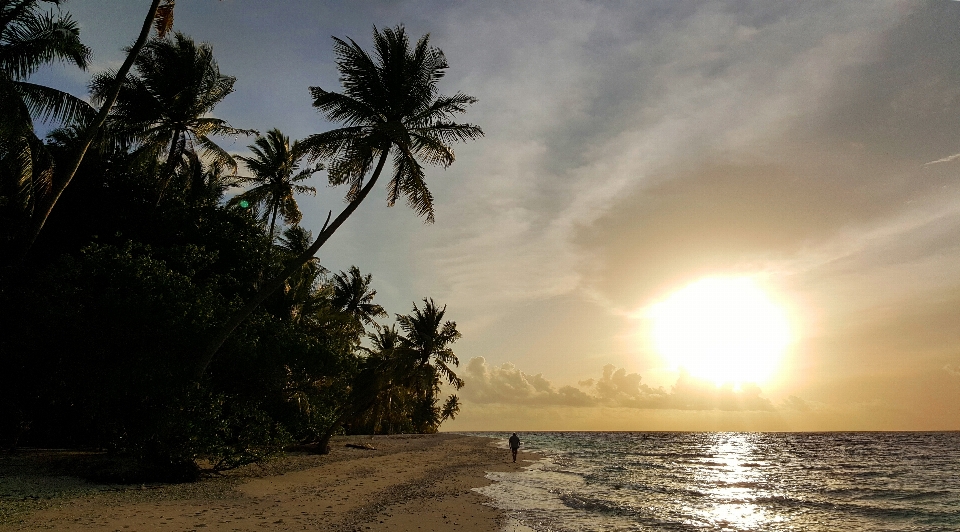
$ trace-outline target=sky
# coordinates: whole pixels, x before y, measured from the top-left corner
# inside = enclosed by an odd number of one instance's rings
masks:
[[[454,346],[464,381],[461,414],[443,430],[959,430],[960,414],[960,157],[960,85],[960,2],[586,1],[453,1],[179,0],[173,28],[212,45],[222,73],[237,77],[234,91],[213,113],[239,128],[280,129],[294,139],[333,128],[312,108],[308,86],[340,90],[331,37],[350,37],[369,50],[373,27],[403,25],[414,38],[427,33],[451,65],[440,86],[442,93],[466,92],[479,100],[461,120],[483,127],[484,139],[456,146],[457,161],[449,168],[428,168],[428,185],[435,196],[436,224],[426,224],[404,205],[387,208],[385,190],[374,193],[319,252],[320,261],[333,272],[354,265],[373,275],[378,301],[392,314],[407,313],[426,296],[444,305],[464,337]],[[759,363],[776,362],[762,382],[715,383],[670,359],[654,342],[655,309],[672,295],[705,279],[745,279],[764,294],[791,332],[785,347],[757,354]],[[71,0],[62,6],[80,22],[82,39],[94,50],[92,72],[119,66],[145,15],[148,0]],[[328,211],[342,208],[344,190],[327,187],[322,174],[313,180],[319,195],[300,199],[304,227],[318,232]],[[91,73],[58,66],[34,79],[83,96]],[[716,305],[759,337],[773,326],[763,319],[745,318],[736,292]],[[688,307],[679,326],[695,338],[705,326]],[[253,138],[224,139],[224,148],[242,154]],[[726,354],[719,364],[738,368],[738,355]]]

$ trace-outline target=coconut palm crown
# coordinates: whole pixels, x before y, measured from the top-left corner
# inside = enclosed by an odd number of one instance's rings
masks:
[[[275,128],[256,139],[253,145],[248,147],[254,155],[250,157],[240,156],[236,157],[254,174],[249,177],[240,177],[237,181],[254,185],[250,189],[236,196],[230,202],[231,206],[243,201],[265,207],[260,210],[261,220],[265,225],[269,222],[269,238],[272,243],[278,216],[287,224],[296,225],[302,216],[294,194],[316,194],[316,188],[296,183],[307,179],[322,169],[322,166],[300,169],[298,162],[302,156],[298,142],[290,143],[290,139]]]
[[[403,25],[373,32],[375,57],[368,54],[354,40],[334,38],[334,45],[343,93],[330,92],[318,87],[310,87],[315,106],[329,121],[343,123],[345,127],[307,137],[303,142],[304,148],[312,158],[328,160],[328,177],[331,185],[349,184],[346,201],[353,201],[360,194],[366,176],[373,169],[369,181],[375,181],[379,176],[389,151],[394,148],[391,180],[387,186],[387,202],[392,206],[402,195],[414,210],[428,222],[434,222],[433,197],[426,185],[422,163],[447,167],[455,161],[455,153],[449,144],[482,137],[483,131],[476,125],[454,123],[453,116],[465,112],[467,106],[478,100],[459,91],[453,96],[440,96],[437,85],[448,67],[443,51],[429,45],[429,35],[425,35],[411,48]]]
[[[115,134],[135,147],[144,160],[155,161],[166,151],[166,155],[160,175],[160,193],[162,194],[177,167],[183,164],[185,154],[190,150],[235,171],[237,167],[236,160],[209,137],[216,135],[249,135],[254,131],[234,128],[224,120],[209,116],[215,106],[233,91],[236,78],[221,74],[210,45],[205,43],[197,44],[190,38],[178,32],[171,37],[153,39],[146,43],[134,64],[137,74],[126,77],[112,112]],[[103,100],[115,77],[113,71],[97,75],[91,85],[94,102]]]
[[[373,303],[377,291],[371,288],[372,280],[372,274],[363,275],[357,266],[351,266],[348,272],[341,271],[333,276],[333,284],[334,292],[332,302],[335,308],[350,315],[360,324],[375,324],[375,318],[388,316],[386,312],[381,305]]]
[[[450,345],[458,340],[461,336],[454,321],[444,321],[446,306],[439,307],[431,297],[423,299],[424,306],[422,310],[415,304],[410,315],[397,315],[397,321],[404,334],[401,345],[409,351],[414,366],[422,368],[432,365],[437,376],[444,378],[457,389],[461,389],[465,382],[456,375],[451,366],[459,366],[459,361]]]

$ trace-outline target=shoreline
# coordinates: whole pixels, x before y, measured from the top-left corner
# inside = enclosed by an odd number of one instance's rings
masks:
[[[511,461],[509,450],[494,447],[492,438],[445,433],[427,435],[343,436],[332,439],[330,455],[289,454],[261,465],[250,465],[190,484],[160,484],[132,486],[86,484],[71,477],[51,476],[0,478],[0,518],[0,532],[34,530],[94,531],[213,530],[245,531],[264,530],[313,530],[319,528],[329,532],[377,530],[406,531],[459,530],[471,532],[530,530],[509,519],[506,512],[490,506],[491,500],[472,489],[493,483],[484,475],[491,471],[520,471],[538,456],[521,451],[516,464]],[[352,448],[346,444],[369,444],[376,450]]]

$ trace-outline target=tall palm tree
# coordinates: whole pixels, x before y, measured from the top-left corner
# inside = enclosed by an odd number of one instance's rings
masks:
[[[82,69],[88,66],[90,51],[79,39],[79,27],[69,14],[40,11],[41,3],[59,5],[61,0],[0,0],[0,205],[11,214],[10,218],[29,218],[36,209],[39,197],[51,187],[53,175],[52,161],[34,131],[34,120],[63,122],[68,123],[93,114],[92,109],[87,103],[67,93],[27,81],[42,66],[55,60],[73,64]],[[8,219],[3,222],[9,230],[12,220]]]
[[[378,180],[392,151],[392,175],[387,187],[387,201],[390,206],[401,196],[428,222],[434,221],[433,198],[426,186],[422,162],[447,168],[455,161],[455,152],[449,144],[479,138],[484,134],[478,126],[453,122],[455,116],[464,112],[476,99],[461,92],[449,97],[439,94],[437,85],[448,67],[444,54],[437,48],[430,46],[428,35],[423,36],[412,49],[403,26],[381,30],[374,27],[373,37],[376,57],[371,57],[353,40],[344,41],[336,38],[334,47],[344,93],[329,92],[318,87],[311,88],[314,104],[329,121],[344,123],[345,127],[308,137],[301,142],[312,159],[329,160],[328,173],[330,185],[348,184],[347,205],[331,224],[330,216],[314,242],[304,253],[289,261],[278,275],[264,284],[250,300],[233,314],[221,328],[214,332],[199,357],[195,377],[199,379],[227,337],[272,293],[283,286],[285,279],[309,261],[364,200]]]
[[[231,199],[230,204],[235,205],[242,201],[264,207],[261,211],[264,224],[269,220],[269,242],[273,242],[276,222],[278,215],[286,224],[298,224],[302,216],[294,195],[299,194],[315,195],[317,190],[313,187],[297,184],[321,170],[322,166],[300,169],[298,162],[302,155],[297,141],[291,144],[289,139],[276,128],[271,130],[264,136],[259,136],[249,148],[254,153],[252,157],[237,156],[252,173],[253,177],[239,177],[240,183],[253,184],[253,187]]]
[[[116,123],[116,131],[137,147],[136,152],[145,161],[151,163],[164,159],[159,175],[158,202],[178,167],[183,165],[188,152],[196,153],[235,171],[237,164],[233,157],[211,139],[212,135],[248,135],[254,132],[231,127],[226,121],[210,116],[216,105],[232,92],[236,78],[221,74],[210,45],[205,43],[198,44],[178,31],[172,38],[158,38],[148,41],[134,63],[136,74],[128,76],[121,87],[111,118]],[[95,77],[91,85],[94,102],[102,102],[108,94],[116,75],[108,72]]]
[[[361,400],[371,401],[372,405],[365,411],[360,412],[354,420],[354,429],[359,428],[375,434],[390,434],[400,431],[409,432],[414,428],[406,421],[410,395],[404,387],[396,385],[395,380],[400,377],[397,369],[399,360],[403,359],[400,333],[394,324],[389,326],[379,326],[372,332],[367,334],[371,347],[360,347],[367,355],[363,362],[366,368],[374,368],[374,374],[379,377],[379,384],[374,397],[367,397]]]
[[[442,408],[437,406],[437,396],[444,380],[458,390],[465,384],[452,369],[460,363],[450,345],[461,337],[454,321],[444,321],[446,306],[438,307],[432,299],[425,298],[423,310],[414,305],[411,315],[397,315],[398,324],[404,333],[401,342],[409,358],[400,371],[406,375],[406,385],[414,396],[412,419],[416,432],[433,432],[445,418],[455,416],[459,409],[459,402],[456,395],[450,395]]]
[[[55,180],[33,215],[29,225],[14,252],[14,260],[18,262],[23,260],[32,247],[59,199],[77,172],[89,148],[99,133],[116,100],[122,85],[135,60],[146,43],[152,27],[156,25],[159,38],[163,38],[172,27],[175,0],[152,0],[138,36],[133,45],[127,50],[127,54],[114,79],[105,93],[99,110],[86,127],[75,154],[59,179]]]

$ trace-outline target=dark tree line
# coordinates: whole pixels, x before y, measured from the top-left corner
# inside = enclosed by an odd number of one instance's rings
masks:
[[[293,444],[308,444],[323,452],[333,433],[433,432],[460,409],[456,394],[443,398],[443,386],[462,387],[452,346],[460,334],[443,307],[427,297],[389,326],[378,322],[389,315],[375,300],[373,278],[356,267],[335,274],[324,269],[314,255],[360,204],[385,172],[388,205],[402,199],[429,222],[433,222],[433,200],[425,181],[424,163],[447,167],[455,161],[451,144],[483,136],[480,128],[453,120],[476,100],[462,93],[444,97],[436,87],[448,66],[442,53],[424,37],[411,44],[402,26],[375,31],[372,55],[351,40],[334,40],[343,93],[310,88],[316,109],[341,127],[294,142],[276,128],[264,133],[238,128],[215,116],[215,107],[232,93],[235,78],[221,73],[210,46],[171,30],[173,1],[153,0],[141,34],[119,71],[95,74],[90,84],[93,106],[64,92],[29,83],[30,76],[52,60],[86,68],[89,56],[73,19],[58,9],[59,0],[0,0],[0,324],[0,445],[101,449],[138,459],[141,473],[170,478],[193,478],[200,458],[223,468],[258,460]],[[323,171],[332,185],[346,187],[345,208],[315,233],[298,225],[303,195],[317,193],[301,181]],[[234,158],[216,142],[221,134],[251,136],[251,156]],[[35,133],[38,122],[56,127],[42,140]]]

